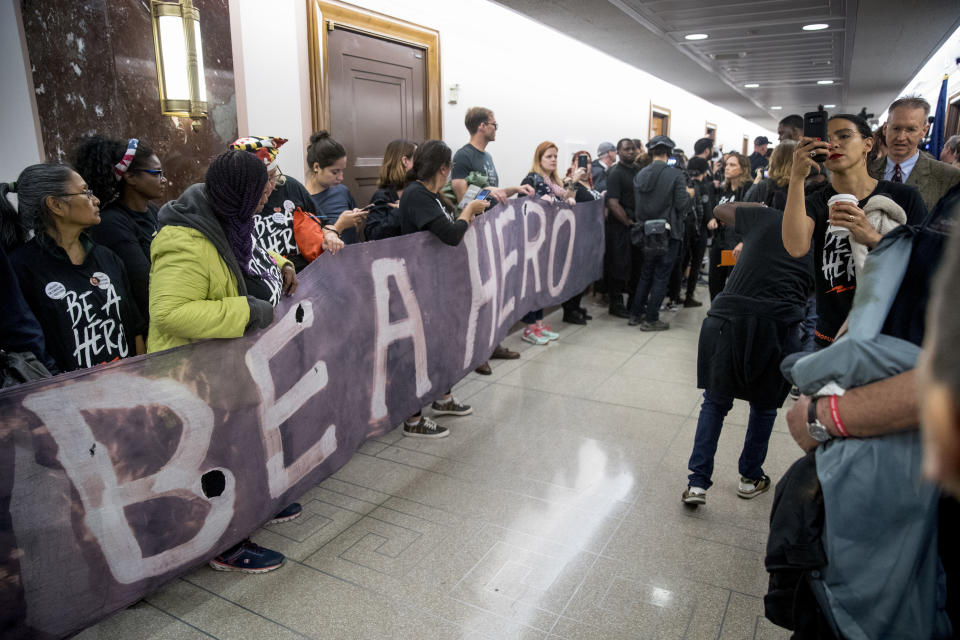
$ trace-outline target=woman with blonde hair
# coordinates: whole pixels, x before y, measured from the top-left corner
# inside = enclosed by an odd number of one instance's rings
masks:
[[[565,187],[558,173],[558,146],[550,141],[544,141],[537,146],[530,171],[520,185],[530,185],[534,190],[534,196],[544,200],[551,204],[575,204],[576,187],[572,185]],[[527,313],[521,320],[527,325],[523,332],[522,339],[533,344],[542,346],[559,338],[559,334],[552,331],[550,327],[543,322],[543,309],[538,309]],[[578,176],[573,182],[580,180]]]
[[[413,157],[418,145],[408,140],[397,139],[390,142],[386,148],[378,179],[378,189],[373,195],[370,202],[372,206],[364,225],[364,240],[378,240],[401,235],[401,226],[399,214],[399,201],[407,182],[407,173],[413,166]]]
[[[709,212],[708,230],[713,231],[713,242],[710,249],[710,262],[708,278],[711,302],[722,291],[734,265],[721,266],[722,251],[732,251],[735,261],[743,247],[740,235],[713,216],[713,212]],[[724,179],[719,196],[718,205],[730,202],[743,202],[748,189],[752,186],[750,162],[746,155],[731,151],[724,160]]]
[[[786,207],[787,189],[793,164],[793,153],[797,143],[793,140],[785,140],[780,142],[771,155],[768,176],[748,190],[744,198],[746,202],[759,202],[765,205],[781,211]]]

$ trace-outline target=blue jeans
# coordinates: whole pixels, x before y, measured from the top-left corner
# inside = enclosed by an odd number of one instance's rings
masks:
[[[636,289],[630,310],[630,316],[639,317],[645,315],[646,322],[656,322],[659,318],[659,312],[660,306],[666,294],[671,273],[679,252],[680,240],[670,239],[666,255],[650,258],[645,251]]]
[[[688,477],[690,486],[694,486],[709,489],[712,484],[711,478],[713,471],[715,455],[724,419],[733,405],[734,398],[705,389],[703,396],[704,400],[699,415],[693,449],[688,465],[691,473]],[[762,468],[767,452],[770,435],[777,413],[777,409],[758,409],[751,403],[750,414],[744,444],[739,461],[739,471],[741,476],[753,480],[760,479],[764,474]]]

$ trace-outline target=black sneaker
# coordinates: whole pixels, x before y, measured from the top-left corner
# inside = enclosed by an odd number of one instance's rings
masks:
[[[585,320],[591,320],[593,319],[592,315],[589,314],[587,309],[583,307],[579,307],[578,310]]]
[[[290,521],[299,517],[302,513],[302,508],[300,504],[295,502],[290,504],[266,524],[276,524]]]
[[[432,402],[432,409],[436,415],[445,415],[464,416],[472,413],[472,407],[468,405],[460,403],[453,396],[449,400],[441,402],[439,401]]]
[[[265,573],[276,569],[283,565],[285,558],[283,554],[259,546],[248,539],[239,544],[213,559],[208,563],[212,568],[219,571],[234,571],[248,573]]]
[[[626,319],[630,317],[629,311],[623,307],[609,307],[609,314],[617,317]]]
[[[682,493],[682,503],[696,507],[706,503],[706,490],[699,487],[688,486]]]
[[[742,498],[747,499],[751,499],[768,490],[771,485],[771,481],[768,476],[764,475],[759,479],[753,480],[741,476],[738,487],[737,495]]]
[[[410,437],[435,438],[441,438],[449,435],[449,430],[439,425],[429,418],[424,416],[414,425],[410,425],[405,422],[403,426],[403,435]]]
[[[574,310],[574,311],[564,313],[562,319],[564,323],[581,325],[585,325],[587,323],[587,319],[578,311]]]
[[[628,323],[629,326],[636,326],[642,323],[642,320],[640,316],[630,316]]]
[[[662,331],[669,330],[670,326],[669,323],[662,321],[658,320],[653,322],[642,322],[640,329],[642,331]]]
[[[691,308],[700,307],[704,304],[692,297],[687,297],[683,303],[683,308]]]

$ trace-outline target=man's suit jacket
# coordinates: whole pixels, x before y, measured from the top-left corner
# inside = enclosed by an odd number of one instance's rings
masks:
[[[906,184],[916,187],[919,191],[928,211],[932,210],[941,197],[954,185],[960,182],[960,169],[934,159],[931,155],[921,151],[916,164],[907,179]],[[870,164],[868,170],[870,175],[877,179],[883,179],[886,168],[886,157],[880,157]]]

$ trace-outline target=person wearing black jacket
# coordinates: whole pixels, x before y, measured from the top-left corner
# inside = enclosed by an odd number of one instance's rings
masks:
[[[148,319],[150,256],[150,245],[158,229],[157,202],[162,199],[166,182],[160,160],[149,145],[144,141],[134,138],[125,142],[97,135],[82,140],[74,153],[72,164],[101,204],[100,223],[88,229],[87,233],[93,241],[112,250],[122,261],[129,277],[132,296],[142,317]]]
[[[665,164],[676,144],[666,136],[655,136],[647,145],[653,162],[639,172],[634,180],[635,216],[638,224],[644,225],[644,251],[639,280],[630,311],[629,325],[641,324],[642,331],[661,331],[669,329],[669,324],[659,320],[659,309],[667,290],[669,277],[678,254],[683,233],[684,217],[691,203],[693,189],[687,188],[684,172]],[[666,220],[666,227],[653,232],[651,225],[655,220]]]
[[[634,221],[633,217],[635,208],[633,181],[640,169],[636,162],[637,148],[630,138],[622,138],[617,144],[619,162],[608,170],[605,198],[608,215],[605,222],[604,281],[609,299],[609,313],[615,317],[628,318],[629,313],[624,304],[623,295],[628,289],[632,267],[632,249],[630,241],[630,230]]]
[[[417,146],[408,140],[398,139],[390,142],[387,146],[379,174],[378,189],[373,195],[370,202],[372,207],[366,218],[363,229],[364,239],[368,241],[383,239],[400,235],[399,201],[406,184],[406,175],[413,165],[413,157]]]
[[[407,174],[408,186],[404,188],[399,207],[401,234],[405,235],[427,230],[445,244],[452,246],[459,245],[476,215],[484,211],[490,204],[485,200],[472,200],[454,220],[452,213],[453,206],[439,193],[451,173],[452,152],[446,144],[438,140],[429,140],[419,147],[414,155],[412,167]],[[419,413],[405,420],[403,427],[403,435],[413,437],[436,438],[448,436],[449,430]],[[434,415],[448,415],[463,416],[472,413],[471,406],[459,403],[449,391],[442,400],[433,402],[432,407]]]
[[[684,236],[682,256],[675,266],[672,276],[671,289],[675,286],[675,290],[671,292],[674,298],[679,298],[682,279],[686,270],[686,292],[682,303],[685,308],[690,308],[702,306],[701,302],[695,299],[694,295],[706,246],[707,232],[707,210],[712,211],[711,191],[712,186],[707,179],[708,162],[699,156],[690,159],[687,165],[687,184],[694,189],[692,205],[688,210],[684,226]]]
[[[146,324],[139,312],[131,294],[124,265],[116,253],[92,242],[84,231],[100,222],[99,202],[80,175],[65,165],[39,164],[25,168],[17,180],[18,208],[14,208],[6,198],[0,199],[0,215],[34,231],[34,237],[12,252],[10,259],[24,297],[43,330],[47,354],[54,360],[56,368],[63,372],[90,367],[145,352],[144,339]]]
[[[708,228],[714,233],[709,255],[710,262],[708,277],[711,302],[721,292],[732,270],[733,266],[721,266],[722,251],[731,251],[734,259],[738,257],[742,247],[741,236],[717,219],[709,211]],[[751,185],[750,176],[750,163],[746,156],[733,152],[728,155],[724,162],[724,182],[718,197],[718,204],[733,202],[743,202],[748,189]]]

